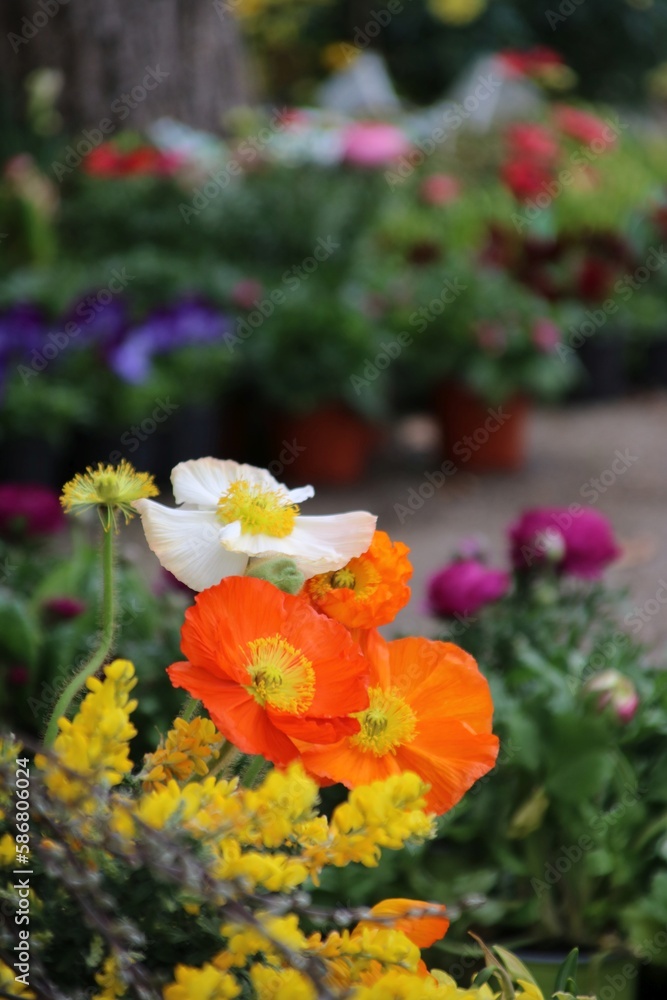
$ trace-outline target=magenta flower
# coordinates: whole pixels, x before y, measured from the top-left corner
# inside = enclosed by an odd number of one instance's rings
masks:
[[[82,614],[86,609],[86,605],[82,600],[66,596],[54,597],[45,601],[43,606],[45,611],[49,613],[53,618],[67,620],[75,618]]]
[[[576,505],[573,511],[567,508],[537,508],[526,511],[509,529],[512,560],[516,569],[523,570],[549,561],[564,573],[586,579],[594,579],[599,577],[608,564],[618,557],[620,550],[614,538],[610,522],[601,514],[592,508],[582,508]]]
[[[410,151],[411,145],[404,133],[397,127],[388,123],[370,121],[354,123],[346,128],[343,137],[343,157],[346,162],[355,166],[371,168],[382,168]]]
[[[558,325],[552,321],[546,318],[541,318],[534,321],[531,331],[531,338],[535,346],[543,353],[553,353],[561,342],[561,331]]]
[[[51,535],[65,527],[65,517],[59,501],[58,494],[47,487],[38,484],[24,483],[8,483],[0,485],[0,536],[7,537]]]
[[[504,571],[490,568],[476,559],[468,559],[453,563],[432,576],[428,584],[427,598],[430,611],[438,616],[465,616],[473,614],[483,606],[498,600],[507,593],[510,583],[509,574]]]

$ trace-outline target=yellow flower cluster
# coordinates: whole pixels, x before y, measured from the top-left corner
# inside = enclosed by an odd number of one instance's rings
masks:
[[[0,960],[0,994],[25,998],[25,1000],[34,1000],[35,995],[33,991],[22,983],[16,980],[14,972],[10,967]]]
[[[325,866],[356,862],[376,866],[382,848],[396,849],[434,835],[434,818],[424,812],[426,786],[417,775],[406,773],[353,790],[328,820],[317,812],[318,788],[297,762],[284,770],[272,770],[256,789],[240,787],[239,782],[209,774],[207,762],[219,752],[222,738],[206,720],[177,721],[161,747],[146,759],[141,782],[131,781],[132,793],[116,787],[131,770],[128,742],[136,731],[128,719],[137,702],[129,696],[136,682],[132,664],[119,659],[106,667],[104,680],[90,679],[88,693],[71,723],[61,718],[53,755],[36,757],[52,799],[84,818],[78,829],[86,832],[76,851],[90,851],[86,864],[121,864],[125,849],[129,864],[140,838],[150,841],[158,831],[172,844],[190,842],[205,865],[210,886],[221,885],[219,900],[201,899],[185,890],[179,904],[184,919],[193,921],[193,934],[203,907],[209,903],[228,904],[231,895],[242,903],[246,893],[287,893],[310,878],[315,882]],[[220,947],[200,967],[178,964],[163,991],[163,1000],[235,1000],[249,982],[258,1000],[317,1000],[319,986],[307,971],[316,970],[323,987],[350,1000],[494,1000],[495,995],[487,985],[462,991],[444,972],[429,973],[409,932],[366,917],[353,928],[306,936],[285,895],[285,910],[277,914],[271,905],[219,922]],[[123,1000],[128,987],[114,953],[98,961],[95,1000]],[[109,830],[117,835],[118,854],[112,860],[106,840]],[[14,987],[12,971],[0,964],[0,984]],[[0,838],[0,860],[9,859],[7,837]],[[519,997],[541,999],[529,984]],[[31,994],[15,988],[17,997]]]
[[[89,690],[74,721],[59,719],[59,733],[54,744],[55,764],[45,756],[39,754],[35,759],[36,766],[46,771],[46,787],[60,801],[86,811],[93,811],[94,802],[90,795],[92,784],[106,789],[118,784],[133,768],[129,753],[129,741],[137,732],[128,719],[138,702],[130,699],[130,692],[136,684],[133,665],[129,661],[117,660],[105,668],[105,682],[93,677],[86,682]]]
[[[198,716],[190,721],[179,718],[175,719],[173,728],[155,752],[146,756],[143,770],[141,775],[145,791],[149,791],[168,781],[173,779],[179,782],[186,782],[196,775],[200,777],[207,775],[209,770],[208,763],[211,759],[217,760],[224,738],[217,730],[211,720]]]

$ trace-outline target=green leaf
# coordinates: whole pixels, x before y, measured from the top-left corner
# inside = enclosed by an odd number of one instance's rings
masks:
[[[520,980],[525,981],[537,986],[537,983],[528,969],[513,953],[498,945],[494,945],[493,949],[502,960],[504,966],[511,976],[513,980]]]
[[[37,649],[37,631],[36,626],[24,605],[15,599],[4,595],[0,595],[0,647],[8,657],[22,664],[33,665],[35,661]]]
[[[554,992],[564,991],[570,989],[576,995],[576,977],[579,953],[578,948],[574,948],[569,954],[561,966],[557,974]]]

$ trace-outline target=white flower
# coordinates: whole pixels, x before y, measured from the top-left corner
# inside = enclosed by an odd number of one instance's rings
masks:
[[[327,516],[302,516],[298,505],[315,494],[311,485],[289,491],[266,470],[229,460],[202,458],[181,463],[172,470],[173,493],[180,507],[169,508],[148,499],[137,500],[134,506],[141,516],[148,544],[164,567],[193,590],[200,591],[218,583],[224,576],[243,575],[251,558],[263,559],[282,555],[293,559],[306,577],[335,571],[369,548],[375,528],[376,517],[363,511]]]

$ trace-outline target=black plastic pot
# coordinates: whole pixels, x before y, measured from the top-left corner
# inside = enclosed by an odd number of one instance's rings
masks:
[[[573,398],[577,400],[589,400],[594,401],[618,398],[626,394],[629,387],[626,352],[626,338],[620,331],[606,331],[599,330],[583,342],[578,351],[579,358],[585,370],[585,376],[582,382],[573,392]]]
[[[667,334],[647,340],[643,353],[643,363],[641,367],[643,384],[650,387],[667,387]]]
[[[66,464],[64,447],[57,445],[42,438],[29,436],[17,436],[0,442],[0,480],[4,482],[31,482],[60,489],[64,481],[63,476]]]

